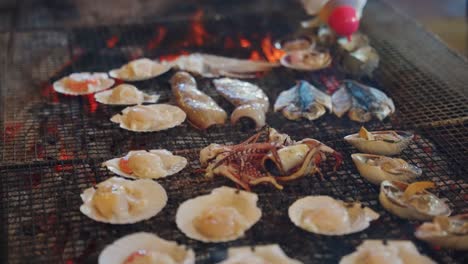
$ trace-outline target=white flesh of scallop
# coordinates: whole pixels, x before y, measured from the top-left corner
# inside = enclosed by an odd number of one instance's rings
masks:
[[[372,131],[371,134],[377,137],[375,140],[368,140],[364,138],[360,137],[358,133],[346,136],[344,139],[349,143],[355,147],[362,152],[370,154],[383,155],[388,156],[400,154],[410,143],[413,137],[412,133],[401,131]],[[389,140],[382,140],[377,138],[386,137],[393,138],[394,143]]]
[[[114,224],[127,224],[134,223],[151,218],[161,211],[166,205],[168,198],[165,189],[159,184],[154,181],[148,179],[144,179],[132,181],[117,177],[113,177],[100,183],[93,187],[86,189],[81,195],[83,203],[80,208],[81,212],[95,221]],[[102,214],[105,211],[107,215]]]
[[[165,104],[155,104],[151,105],[139,105],[125,108],[121,114],[114,115],[111,119],[112,122],[119,123],[121,128],[132,131],[139,132],[150,132],[164,130],[180,125],[185,120],[186,116],[185,112],[180,109],[179,107]]]
[[[192,249],[187,249],[185,245],[180,245],[173,241],[165,240],[152,233],[140,232],[122,237],[106,247],[99,256],[98,263],[101,264],[124,264],[127,259],[134,253],[146,253],[149,255],[157,256],[159,259],[153,259],[154,263],[169,264],[195,264],[195,255]]]
[[[360,203],[347,204],[341,201],[332,198],[328,196],[308,196],[295,201],[289,208],[288,213],[291,220],[295,225],[309,232],[325,235],[343,235],[358,232],[367,228],[372,220],[375,220],[380,216],[371,209],[366,207],[362,208]]]
[[[147,58],[142,58],[135,60],[131,61],[127,64],[123,65],[120,69],[114,69],[109,72],[109,75],[114,78],[123,80],[128,81],[138,81],[147,80],[156,77],[165,73],[172,67],[166,64],[156,62]]]
[[[83,72],[81,73],[74,73],[68,76],[64,77],[57,81],[53,83],[53,87],[56,92],[69,95],[85,95],[95,93],[109,88],[116,82],[112,79],[110,79],[106,73],[93,73]],[[92,80],[97,82],[97,84],[87,84],[87,91],[75,91],[69,87],[68,88],[67,81],[70,80],[77,82],[83,82]]]
[[[121,84],[110,90],[100,92],[95,94],[95,98],[97,102],[104,104],[113,105],[132,105],[146,103],[155,103],[159,100],[159,95],[153,95],[147,94],[141,91],[134,86],[129,84]]]
[[[103,165],[113,172],[121,176],[134,179],[147,178],[157,179],[175,174],[184,169],[187,164],[187,159],[183,157],[175,155],[164,149],[159,149],[155,150],[151,150],[147,151],[143,150],[137,151],[130,151],[125,157],[115,158],[104,162]],[[129,174],[121,170],[119,163],[122,158],[128,158],[128,164],[133,173]]]
[[[266,264],[264,263],[273,264],[302,264],[302,262],[288,257],[283,251],[276,243],[271,245],[266,245],[251,247],[236,247],[228,249],[228,258],[218,264],[237,264],[241,263],[256,264]]]
[[[187,236],[193,239],[205,242],[224,242],[234,240],[244,235],[245,231],[251,227],[260,219],[262,214],[260,208],[257,207],[258,196],[256,194],[224,186],[215,189],[209,194],[196,197],[183,202],[179,207],[176,214],[176,223],[178,228]],[[229,213],[229,217],[224,226],[233,227],[232,229],[228,228],[220,231],[221,234],[214,236],[205,234],[196,227],[196,220],[208,216],[207,211],[212,209],[217,208]],[[216,214],[222,211],[217,210],[210,215],[214,218],[222,216]],[[224,219],[219,219],[220,224]]]
[[[458,250],[468,250],[468,213],[463,215],[459,215],[448,217],[438,217],[434,218],[433,222],[427,222],[418,227],[414,235],[419,239],[427,242],[435,246],[440,246],[440,247]]]

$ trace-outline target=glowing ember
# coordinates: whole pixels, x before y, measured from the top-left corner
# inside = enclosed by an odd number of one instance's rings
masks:
[[[89,94],[88,96],[87,94],[87,98],[89,105],[89,112],[91,113],[95,113],[98,107],[98,104],[95,99],[94,94]]]
[[[106,41],[106,46],[109,48],[113,48],[115,47],[119,40],[119,38],[118,37],[114,35],[115,36],[113,36]]]
[[[262,60],[262,59],[259,52],[254,50],[255,51],[252,51],[250,56],[249,59],[254,61],[258,61]]]
[[[190,53],[184,50],[183,50],[176,54],[169,54],[161,55],[159,58],[160,61],[173,61],[179,57],[179,56],[184,55],[189,55]]]
[[[251,47],[251,43],[248,39],[244,38],[241,37],[239,42],[241,47],[243,48],[247,48]]]
[[[275,48],[273,44],[272,45],[271,37],[272,36],[268,35],[264,38],[263,37],[261,44],[262,50],[264,54],[268,61],[272,62],[276,62],[280,60],[281,58],[285,53],[285,52],[279,49]]]
[[[232,49],[236,47],[236,45],[231,37],[227,36],[224,41],[224,48],[228,49]]]
[[[152,50],[156,48],[162,41],[165,37],[167,32],[167,29],[166,28],[162,26],[158,26],[156,29],[156,35],[148,42],[147,47],[148,50]]]
[[[194,43],[197,46],[202,46],[204,42],[205,39],[209,37],[208,33],[205,29],[202,22],[203,14],[203,10],[198,10],[194,15],[192,18],[191,26],[188,41],[186,44]]]

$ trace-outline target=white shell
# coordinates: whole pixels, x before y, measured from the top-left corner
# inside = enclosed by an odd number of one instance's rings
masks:
[[[411,241],[399,240],[392,240],[384,242],[383,240],[366,240],[359,246],[358,246],[356,251],[351,254],[345,256],[340,260],[339,264],[359,264],[363,263],[370,264],[396,264],[394,263],[403,264],[437,264],[428,257],[420,254],[417,249]]]
[[[154,251],[162,255],[169,257],[173,262],[169,263],[180,264],[195,264],[195,255],[192,249],[186,249],[186,246],[177,244],[176,242],[163,239],[152,233],[140,232],[127,235],[115,241],[104,249],[99,256],[98,263],[101,264],[117,264],[124,263],[131,254],[140,250]]]
[[[418,227],[414,235],[419,239],[427,242],[435,246],[440,246],[440,247],[458,250],[468,250],[468,214],[463,215],[459,215],[448,217],[449,224],[449,228],[442,227],[438,222],[436,217],[433,222],[427,222]],[[454,227],[453,226],[459,227],[460,231],[454,232],[449,229]],[[458,225],[455,225],[450,222],[458,222]]]
[[[210,194],[199,196],[188,200],[182,203],[179,207],[176,214],[176,222],[177,226],[184,234],[193,239],[205,242],[223,242],[235,240],[240,237],[260,219],[262,214],[260,208],[257,207],[258,196],[253,193],[242,191],[232,188],[223,186],[212,190]],[[227,207],[235,209],[242,220],[242,227],[233,236],[227,236],[223,238],[215,239],[207,237],[200,233],[194,226],[193,221],[198,216],[205,210],[216,206]]]
[[[157,155],[160,159],[161,162],[157,165],[161,168],[158,170],[159,174],[153,176],[148,178],[156,179],[161,178],[175,174],[182,170],[186,167],[187,163],[187,159],[181,156],[173,155],[170,151],[163,149],[156,149],[147,151],[143,150],[135,151],[131,151],[124,157],[127,157],[137,153],[149,153]],[[136,179],[145,178],[144,176],[140,176],[135,174],[129,174],[124,172],[120,170],[119,162],[122,157],[109,160],[103,163],[109,170],[121,176],[129,178]]]
[[[109,88],[116,82],[112,79],[110,79],[106,73],[95,73],[83,72],[81,73],[73,73],[68,76],[64,77],[57,81],[53,83],[53,87],[56,92],[69,95],[85,95],[95,93]],[[96,85],[88,84],[88,91],[84,92],[78,92],[70,90],[67,86],[65,82],[69,77],[77,81],[93,80],[97,80],[99,83]]]
[[[446,216],[450,215],[451,211],[447,204],[441,199],[429,192],[425,191],[423,195],[428,199],[430,199],[433,203],[432,211],[424,210],[409,203],[402,199],[402,196],[408,184],[406,183],[395,181],[383,181],[381,184],[379,198],[381,205],[388,211],[401,218],[413,220],[430,220],[436,216]]]
[[[357,153],[351,155],[352,159],[358,170],[361,175],[362,176],[372,183],[378,185],[385,180],[410,181],[421,175],[422,172],[421,169],[413,165],[411,165],[405,162],[405,166],[408,169],[398,171],[394,173],[386,171],[379,165],[374,165],[367,162],[370,159],[383,159],[381,158],[389,159],[393,159],[383,156],[368,154]]]
[[[288,257],[283,251],[277,244],[273,244],[269,245],[265,245],[250,247],[234,247],[228,249],[228,258],[217,264],[237,264],[241,263],[256,264],[262,264],[266,263],[273,264],[302,264],[302,262]]]
[[[408,147],[413,137],[412,133],[404,131],[372,131],[371,134],[376,135],[380,135],[384,134],[395,133],[399,135],[400,139],[398,142],[389,142],[381,140],[368,140],[360,137],[358,133],[347,136],[343,139],[362,152],[370,154],[383,155],[396,155],[401,153],[404,149]]]
[[[139,132],[150,132],[163,130],[171,128],[179,125],[185,121],[186,115],[179,107],[171,105],[165,104],[154,104],[150,105],[139,105],[125,108],[122,112],[122,114],[117,114],[113,116],[110,120],[115,123],[119,123],[121,128],[132,131]],[[130,119],[128,114],[136,111],[147,111],[151,113],[150,118],[146,118],[145,120],[140,120],[136,123],[132,120],[128,120]]]
[[[160,96],[158,95],[153,95],[147,94],[139,90],[135,86],[128,84],[121,84],[110,90],[108,90],[97,93],[94,95],[97,102],[104,104],[113,105],[132,105],[146,103],[156,103]],[[113,96],[117,96],[120,97],[116,100],[114,100]]]
[[[288,214],[291,221],[297,226],[309,232],[325,235],[342,235],[359,232],[367,228],[372,220],[375,220],[380,216],[371,209],[367,207],[362,208],[360,203],[345,203],[328,196],[307,196],[296,201],[289,207]],[[308,225],[303,219],[303,214],[309,211],[313,211],[316,210],[323,215],[320,210],[333,210],[328,212],[334,214],[330,217],[324,215],[325,224],[334,229],[326,230],[315,224]],[[331,217],[335,217],[335,219],[331,219]]]
[[[81,195],[83,203],[80,208],[81,212],[95,221],[114,224],[129,224],[134,223],[151,218],[160,212],[166,205],[168,198],[165,189],[155,181],[147,179],[143,179],[132,181],[117,177],[113,177],[96,185],[96,187],[108,185],[112,185],[113,187],[123,187],[130,190],[140,191],[141,197],[133,199],[143,203],[144,205],[137,214],[130,214],[127,210],[120,208],[119,214],[113,214],[111,218],[106,218],[97,211],[93,204],[93,198],[96,191],[95,187],[87,188]],[[127,202],[129,198],[128,194],[126,191],[121,198]]]
[[[171,66],[167,64],[161,63],[151,60],[147,58],[142,58],[135,60],[131,61],[127,64],[124,65],[118,69],[114,69],[109,72],[109,75],[114,78],[123,80],[128,81],[138,81],[147,80],[156,77],[165,73],[170,70]]]
[[[323,69],[328,67],[331,65],[332,59],[328,52],[323,53],[312,50],[298,50],[292,51],[287,53],[281,57],[280,62],[283,66],[289,68],[302,71],[311,71]],[[313,63],[308,63],[303,60],[308,56],[317,56]]]

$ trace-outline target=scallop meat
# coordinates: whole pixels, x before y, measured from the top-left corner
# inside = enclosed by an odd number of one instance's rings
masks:
[[[354,134],[344,137],[344,140],[362,152],[370,154],[383,155],[387,156],[396,155],[400,154],[402,151],[408,147],[412,140],[414,135],[412,133],[404,131],[373,131],[369,132],[363,126],[359,132],[359,133]]]
[[[236,247],[228,249],[228,258],[217,264],[283,264],[302,264],[302,262],[291,258],[286,255],[279,245],[275,244],[265,245],[250,247]]]
[[[103,91],[95,94],[95,98],[97,102],[104,104],[113,105],[133,105],[145,103],[156,103],[160,96],[155,94],[147,94],[141,91],[133,85],[127,84],[121,84],[110,90]]]
[[[115,81],[108,77],[107,73],[95,73],[84,72],[80,73],[74,73],[62,78],[59,80],[53,83],[53,87],[56,92],[69,95],[83,95],[92,94],[109,88],[113,85]]]
[[[434,246],[439,247],[458,250],[468,250],[468,214],[449,216],[436,216],[433,220],[433,222],[427,222],[418,227],[414,235],[419,239],[427,242]]]
[[[141,81],[150,79],[156,77],[165,73],[170,70],[171,66],[167,64],[161,63],[151,60],[147,58],[142,58],[135,60],[131,61],[118,69],[114,69],[109,72],[109,75],[114,78],[119,79],[126,81]]]

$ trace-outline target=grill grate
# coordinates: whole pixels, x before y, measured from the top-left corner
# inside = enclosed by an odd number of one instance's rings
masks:
[[[289,183],[281,193],[267,186],[256,187],[264,217],[241,240],[220,244],[203,244],[186,238],[176,227],[174,220],[177,207],[180,203],[197,195],[205,194],[220,185],[232,185],[229,181],[221,177],[209,180],[191,172],[199,168],[198,151],[210,143],[238,143],[254,133],[248,124],[215,128],[206,133],[197,131],[186,125],[162,132],[138,134],[122,130],[108,120],[110,116],[120,111],[122,107],[98,105],[91,96],[73,97],[57,95],[50,86],[57,78],[75,71],[105,71],[118,66],[137,56],[159,57],[186,52],[199,51],[248,58],[254,51],[263,56],[261,42],[268,37],[273,40],[294,29],[300,18],[289,13],[207,19],[202,46],[192,39],[190,23],[180,19],[157,22],[111,26],[44,29],[31,18],[20,18],[20,32],[0,33],[0,47],[12,47],[0,50],[1,119],[0,154],[1,224],[0,263],[95,263],[97,256],[105,245],[122,236],[137,231],[152,231],[165,238],[189,245],[196,251],[198,263],[212,263],[223,258],[228,246],[279,243],[286,253],[307,263],[336,263],[341,256],[348,254],[365,239],[412,239],[421,251],[440,263],[466,263],[466,254],[434,249],[414,239],[414,228],[421,222],[401,220],[387,213],[377,201],[378,187],[370,184],[359,175],[349,156],[357,151],[342,140],[343,136],[356,132],[361,125],[329,115],[314,122],[291,122],[278,114],[268,113],[268,124],[296,139],[313,136],[341,152],[345,158],[343,166],[336,172],[332,171],[333,161],[324,162],[325,181],[311,176]],[[382,63],[373,80],[362,80],[382,87],[396,102],[398,114],[382,123],[374,121],[366,125],[371,130],[390,129],[414,130],[418,137],[400,157],[424,169],[422,179],[436,182],[438,195],[447,198],[454,213],[467,213],[466,159],[467,155],[466,110],[467,101],[462,85],[467,83],[466,77],[457,73],[467,68],[467,64],[409,21],[390,10],[380,17],[371,15],[388,7],[377,1],[369,1],[364,28],[381,55]],[[84,189],[113,175],[100,166],[101,162],[131,150],[165,148],[188,158],[190,165],[181,173],[160,181],[169,195],[169,204],[156,217],[134,225],[115,226],[96,223],[79,213],[80,194]],[[286,213],[288,206],[296,199],[309,194],[322,194],[345,200],[358,200],[380,213],[382,217],[363,232],[341,237],[325,237],[304,232],[290,223]],[[318,82],[321,75],[343,75],[334,70],[305,74],[283,69],[276,69],[254,82],[265,89],[272,103],[282,89],[289,88],[298,79]],[[137,83],[138,87],[148,92],[161,93],[161,102],[171,101],[169,84],[170,72],[156,79]],[[208,80],[198,79],[199,86],[230,112],[233,108],[216,93]],[[389,25],[389,31],[399,28],[394,34],[383,34],[377,28]],[[243,48],[238,44],[241,39],[248,39],[252,45]],[[425,43],[415,50],[407,43]],[[440,56],[444,56],[434,68],[429,66]],[[234,42],[232,47],[227,44],[229,38]],[[74,26],[83,24],[66,23]]]

